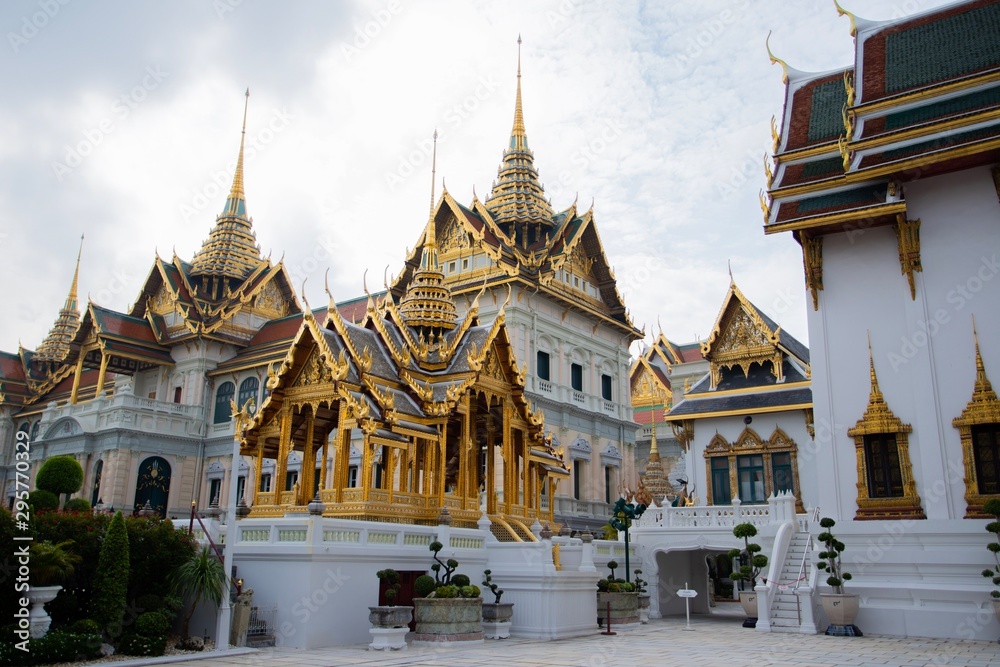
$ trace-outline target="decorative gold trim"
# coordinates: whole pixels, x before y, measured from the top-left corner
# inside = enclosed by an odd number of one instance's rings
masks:
[[[763,408],[745,409],[747,408],[684,415],[673,418],[669,416],[665,417],[665,421],[671,422],[691,420],[693,418],[702,419],[712,417],[721,417],[737,415],[745,415],[749,414],[754,415],[778,412],[809,409],[813,408],[813,403],[802,403],[800,404],[784,405],[774,406]]]
[[[798,512],[805,512],[801,497],[801,489],[797,458],[797,444],[777,425],[769,438],[764,440],[749,426],[745,427],[734,443],[730,444],[717,432],[703,453],[706,467],[706,504],[713,505],[712,468],[712,460],[721,457],[729,459],[730,498],[738,498],[737,457],[742,455],[761,454],[763,458],[765,481],[765,498],[775,495],[773,472],[772,455],[776,453],[789,453],[792,472],[792,481]]]
[[[906,276],[909,286],[912,300],[915,300],[916,290],[914,276],[914,272],[922,272],[920,253],[920,238],[919,233],[921,221],[919,219],[909,220],[904,213],[897,214],[897,220],[893,227],[897,237],[900,264],[902,274]]]
[[[887,98],[881,98],[868,103],[862,103],[856,107],[856,112],[865,114],[911,103],[938,97],[953,92],[1000,81],[1000,71],[994,70],[981,74],[974,75],[964,79],[954,80],[908,92]]]
[[[846,434],[855,440],[858,480],[857,512],[854,520],[866,520],[891,518],[926,519],[912,474],[907,435],[912,432],[912,425],[901,422],[887,406],[878,383],[869,338],[870,392],[868,405],[862,417]],[[904,496],[888,498],[870,498],[869,493],[864,441],[866,435],[894,434]]]
[[[685,420],[673,421],[668,422],[675,438],[680,445],[683,452],[687,452],[694,435],[694,421],[686,418]]]
[[[877,218],[890,216],[907,212],[906,202],[894,202],[886,204],[879,204],[869,207],[842,212],[838,212],[806,218],[765,226],[764,231],[766,235],[829,226],[856,221],[861,221],[855,229],[861,229],[871,225],[871,221]]]
[[[975,466],[974,445],[972,437],[972,426],[1000,423],[1000,402],[987,376],[980,352],[978,338],[973,320],[976,377],[972,397],[960,416],[953,419],[952,426],[959,429],[965,472],[964,482],[966,487],[965,498],[968,505],[965,518],[989,518],[981,511],[985,502],[991,499],[1000,499],[1000,494],[984,494],[980,492]]]
[[[814,311],[818,311],[818,292],[823,290],[822,246],[824,241],[822,236],[811,237],[804,234],[800,236],[801,242],[806,285],[812,296]]]

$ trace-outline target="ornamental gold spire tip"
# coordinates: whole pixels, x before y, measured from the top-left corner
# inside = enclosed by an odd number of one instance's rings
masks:
[[[78,286],[79,271],[80,267],[82,252],[82,248],[85,236],[81,233],[80,241],[74,274],[67,300],[67,308],[70,308],[70,303],[72,300],[72,308],[76,309]]]
[[[870,380],[871,384],[870,395],[870,401],[876,401],[881,399],[881,393],[874,364],[870,335],[870,330],[867,334],[869,356],[870,368]]]
[[[782,68],[782,82],[787,84],[789,79],[788,74],[789,69],[787,64],[784,60],[779,58],[774,55],[769,45],[769,41],[771,34],[770,30],[765,41],[765,45],[771,64],[780,64]]]

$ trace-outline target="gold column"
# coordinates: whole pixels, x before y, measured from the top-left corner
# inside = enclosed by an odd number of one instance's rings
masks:
[[[296,505],[305,505],[310,501],[313,495],[312,489],[315,485],[315,459],[314,442],[315,410],[309,405],[309,413],[306,419],[306,437],[303,449],[302,480],[299,490],[299,497],[294,500]]]
[[[100,369],[95,392],[95,397],[102,392],[105,381],[106,372],[110,356],[102,352]]]
[[[494,439],[495,427],[491,419],[491,414],[487,423],[486,471],[486,501],[488,514],[494,514],[497,512],[495,492],[495,460]]]
[[[435,454],[436,456],[435,465],[437,476],[437,485],[438,507],[444,507],[445,478],[446,456],[447,456],[445,440],[441,437],[442,433],[439,430],[437,439],[435,441]]]
[[[255,467],[254,482],[250,492],[249,504],[256,505],[256,496],[259,491],[261,477],[264,458],[263,454],[264,442],[264,438],[259,436],[258,441],[257,451],[255,455]]]
[[[81,348],[78,361],[74,374],[74,377],[70,400],[70,404],[76,404],[78,400],[78,394],[80,382],[83,370],[83,364],[85,353]]]
[[[321,491],[326,490],[327,486],[327,470],[329,462],[328,457],[328,449],[330,437],[330,433],[325,431],[323,438],[320,473],[320,487]]]
[[[372,449],[369,439],[368,433],[363,431],[363,451],[361,467],[359,471],[359,475],[362,479],[362,501],[368,502],[370,492],[373,472],[372,467],[373,460]]]
[[[517,497],[513,482],[514,478],[513,472],[516,468],[515,458],[513,454],[513,441],[511,429],[511,417],[508,401],[504,398],[502,402],[503,425],[502,430],[502,458],[504,467],[503,490],[505,511],[510,513]]]
[[[343,492],[347,485],[347,481],[350,452],[350,435],[351,429],[345,426],[346,405],[344,401],[340,399],[336,424],[335,449],[335,463],[334,482],[335,498],[336,502],[343,502]]]
[[[290,405],[285,404],[282,408],[280,416],[281,421],[280,428],[278,452],[276,464],[274,486],[274,496],[276,505],[281,505],[281,495],[284,490],[287,467],[287,459],[291,437],[292,417]]]

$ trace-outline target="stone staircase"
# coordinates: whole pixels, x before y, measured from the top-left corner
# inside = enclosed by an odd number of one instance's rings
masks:
[[[808,586],[808,580],[814,565],[812,561],[812,542],[810,533],[798,532],[792,536],[786,556],[775,582],[778,588],[771,605],[771,632],[815,632],[814,625],[809,629],[805,626],[811,624],[812,614],[804,612],[800,605],[812,605],[812,595],[795,594],[797,589]],[[803,569],[803,556],[807,558]]]

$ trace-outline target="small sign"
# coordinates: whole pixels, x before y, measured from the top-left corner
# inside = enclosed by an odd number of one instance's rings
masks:
[[[679,597],[686,598],[692,598],[697,597],[698,594],[696,590],[690,589],[679,589],[677,593]]]

